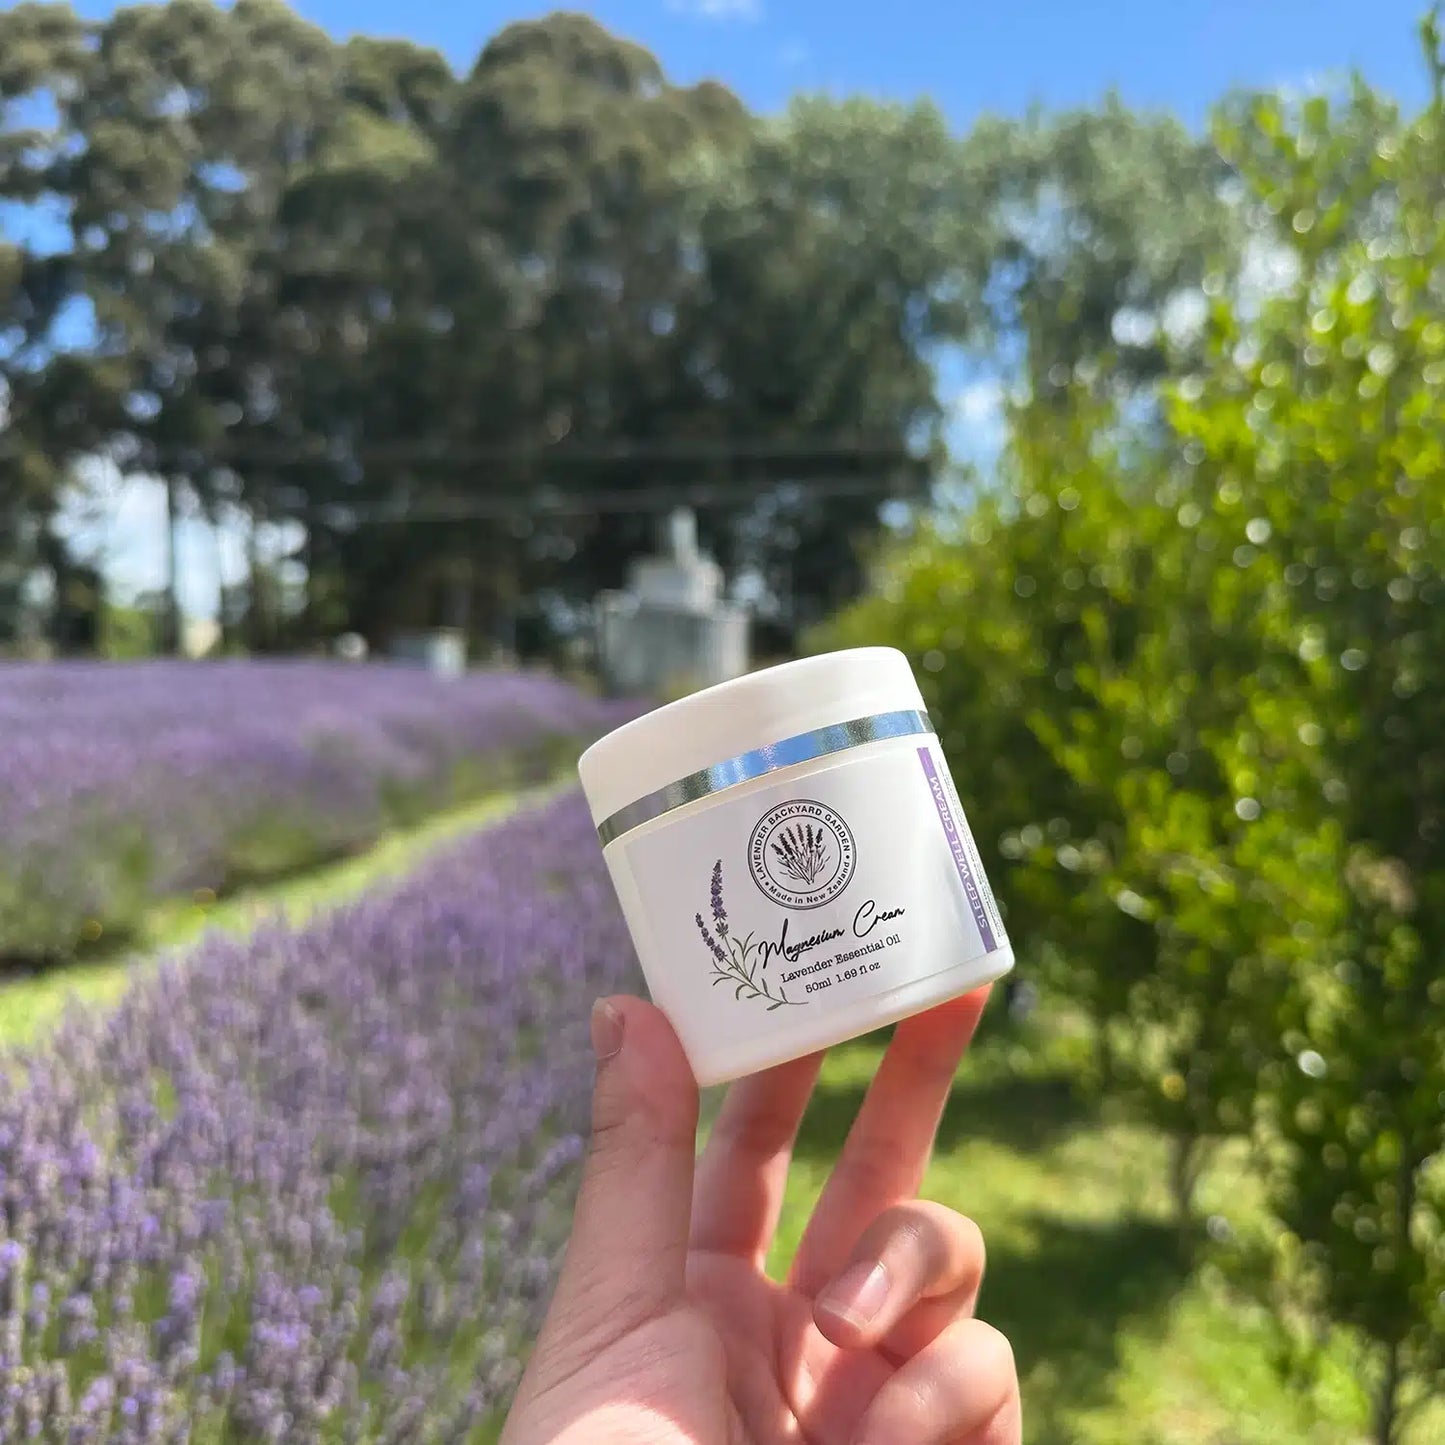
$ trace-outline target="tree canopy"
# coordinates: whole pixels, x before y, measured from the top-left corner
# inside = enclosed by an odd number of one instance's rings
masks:
[[[619,580],[667,505],[696,502],[707,542],[730,568],[748,572],[784,640],[856,593],[884,500],[925,498],[945,459],[938,357],[959,349],[1012,371],[1021,345],[1037,375],[1116,348],[1119,314],[1156,319],[1176,292],[1196,283],[1226,226],[1215,151],[1164,118],[1136,117],[1122,107],[1022,122],[990,121],[959,137],[932,106],[802,97],[778,117],[754,116],[721,84],[673,85],[649,53],[576,13],[517,23],[493,36],[464,75],[434,52],[404,41],[332,40],[276,0],[174,0],[83,20],[68,5],[25,3],[0,15],[0,238],[0,490],[43,532],[89,458],[164,480],[172,513],[247,519],[254,532],[289,521],[305,580],[300,608],[279,608],[257,553],[243,622],[252,646],[444,620],[497,636],[525,598],[557,615]],[[1129,350],[1141,377],[1157,368],[1147,341]]]

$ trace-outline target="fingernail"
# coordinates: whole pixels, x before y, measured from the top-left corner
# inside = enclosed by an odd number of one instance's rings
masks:
[[[599,1063],[609,1060],[619,1052],[623,1044],[624,1022],[622,1015],[609,1001],[602,999],[594,1004],[591,1014],[590,1024],[592,1044],[596,1058]]]
[[[819,1307],[840,1318],[855,1328],[864,1328],[877,1316],[887,1299],[889,1291],[889,1275],[883,1264],[864,1261],[853,1265],[822,1293],[818,1301]]]

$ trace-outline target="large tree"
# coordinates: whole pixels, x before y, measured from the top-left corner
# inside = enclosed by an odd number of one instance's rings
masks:
[[[945,453],[935,367],[950,351],[971,350],[1009,373],[1022,347],[1036,379],[1114,348],[1120,315],[1154,316],[1200,275],[1203,251],[1220,232],[1216,160],[1170,123],[1138,120],[1120,108],[954,136],[933,108],[810,98],[763,122],[720,85],[673,86],[652,56],[580,15],[560,14],[503,29],[460,76],[437,54],[404,42],[333,41],[275,0],[174,0],[80,22],[66,5],[27,5],[0,16],[6,118],[0,152],[7,195],[54,213],[63,244],[0,254],[27,349],[5,353],[14,449],[28,453],[31,491],[53,499],[72,459],[102,450],[164,482],[173,513],[247,517],[254,537],[285,522],[306,582],[300,615],[278,616],[264,582],[275,559],[254,546],[248,617],[252,645],[284,645],[335,629],[449,622],[496,634],[524,595],[578,609],[652,541],[659,512],[682,500],[699,503],[707,543],[774,605],[781,643],[855,592],[884,499],[924,494]],[[79,346],[57,347],[53,322],[66,313],[83,318]],[[1151,347],[1138,346],[1134,372],[1151,375]]]
[[[84,28],[67,8],[23,4],[0,18],[0,203],[27,222],[0,236],[0,575],[0,641],[12,640],[31,569],[46,561],[54,568],[57,594],[67,594],[70,557],[53,528],[74,460],[104,443],[118,419],[124,370],[115,358],[93,353],[84,334],[88,296],[83,271],[68,240],[70,133],[48,102],[73,90],[86,61]]]
[[[980,178],[1001,237],[992,252],[987,299],[1001,357],[1018,366],[1033,395],[1044,397],[1067,388],[1082,365],[1084,377],[1106,357],[1119,384],[1145,385],[1167,374],[1184,320],[1197,320],[1201,284],[1212,268],[1233,275],[1244,238],[1244,216],[1230,189],[1231,167],[1209,139],[1189,132],[1174,116],[1134,113],[1112,94],[1096,109],[1030,116],[1022,121],[984,117],[966,139],[969,165]]]

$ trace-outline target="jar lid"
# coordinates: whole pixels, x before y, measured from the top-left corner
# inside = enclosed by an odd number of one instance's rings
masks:
[[[871,647],[825,654],[768,668],[704,690],[649,713],[604,736],[583,753],[577,765],[593,818],[599,825],[632,804],[686,778],[752,752],[771,748],[801,734],[898,712],[923,710],[923,700],[906,655],[892,648]]]

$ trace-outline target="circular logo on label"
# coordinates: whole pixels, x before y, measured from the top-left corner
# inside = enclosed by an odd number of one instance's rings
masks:
[[[801,910],[819,907],[839,897],[853,877],[856,853],[852,832],[839,814],[831,808],[812,800],[793,800],[774,807],[755,825],[748,848],[750,871],[759,888],[774,901],[786,907]]]

